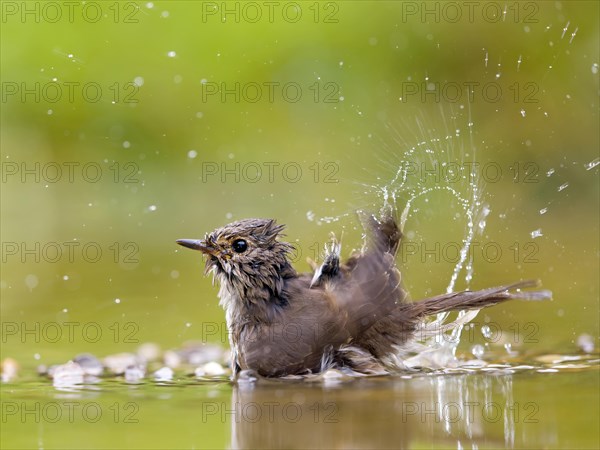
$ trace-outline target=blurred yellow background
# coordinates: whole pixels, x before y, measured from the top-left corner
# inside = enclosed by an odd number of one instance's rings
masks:
[[[197,238],[225,223],[245,217],[272,217],[287,225],[287,238],[298,246],[296,268],[307,271],[306,256],[315,257],[331,231],[343,236],[343,254],[362,245],[354,214],[357,207],[376,211],[383,202],[377,193],[407,161],[435,172],[442,162],[478,162],[501,172],[480,174],[485,203],[491,209],[474,253],[472,289],[534,277],[554,293],[554,301],[542,304],[511,303],[481,313],[477,321],[492,320],[507,328],[534,322],[538,327],[535,351],[568,351],[582,332],[598,338],[598,42],[598,2],[513,2],[499,15],[494,3],[455,4],[410,2],[247,2],[97,2],[75,5],[3,1],[2,5],[1,208],[2,272],[1,276],[2,356],[15,356],[23,365],[62,362],[81,350],[101,355],[133,349],[141,342],[153,341],[168,349],[187,340],[226,341],[206,325],[224,322],[210,278],[203,278],[201,255],[176,247],[175,238]],[[417,252],[401,256],[406,285],[415,299],[445,291],[456,263],[441,251],[448,242],[462,243],[467,219],[458,201],[444,190],[416,199],[404,230]],[[483,258],[480,248],[492,242],[502,256]],[[399,191],[397,205],[401,211],[411,194]],[[468,185],[459,181],[451,186],[468,196]],[[456,288],[466,287],[463,271]],[[426,186],[438,184],[430,175]],[[328,224],[322,217],[340,218]]]

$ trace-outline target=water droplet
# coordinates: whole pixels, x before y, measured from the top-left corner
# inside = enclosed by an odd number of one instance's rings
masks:
[[[521,109],[520,113],[522,117],[526,117],[526,111],[523,109]]]
[[[544,208],[543,208],[539,211],[540,215],[541,215],[545,214],[548,210],[548,208],[546,207]]]
[[[26,286],[30,289],[30,291],[37,287],[39,283],[38,277],[32,274],[28,274],[25,278],[25,282]]]
[[[593,63],[591,67],[591,70],[593,74],[597,74],[599,71],[599,67],[598,63]]]
[[[152,212],[157,210],[157,206],[155,205],[150,205],[148,208],[148,210]]]
[[[555,172],[555,170],[556,169],[553,168],[549,169],[546,173],[547,177],[548,177],[552,176]]]
[[[577,33],[578,29],[578,27],[577,26],[573,32],[572,34],[571,32],[571,37],[569,41],[569,44],[571,44],[573,40]]]
[[[172,270],[170,273],[171,278],[175,279],[179,278],[179,274],[180,275],[178,271],[176,270]]]
[[[144,85],[144,78],[140,76],[138,76],[134,78],[133,82],[136,86],[140,87]]]
[[[198,153],[196,150],[189,150],[187,154],[187,157],[191,159],[193,159],[197,157]]]
[[[564,183],[560,186],[558,188],[558,192],[560,192],[567,188],[570,185],[568,184],[570,183],[566,182]]]
[[[492,337],[492,333],[490,327],[487,325],[483,325],[481,328],[481,332],[483,336],[487,339],[489,339]]]
[[[533,239],[543,236],[541,228],[533,231],[532,230],[530,234],[532,238]]]
[[[115,304],[119,304],[121,303],[121,299],[117,298],[115,298],[114,301]]]
[[[565,34],[567,31],[570,24],[570,20],[569,22],[568,20],[562,31],[561,38],[561,39],[564,38]]]
[[[475,357],[479,359],[483,357],[485,349],[483,345],[477,344],[472,347],[471,352]]]
[[[592,353],[594,350],[594,339],[591,335],[587,334],[583,334],[578,337],[577,342],[578,347],[582,349],[584,352],[588,353]]]
[[[131,147],[131,143],[129,141],[125,141],[122,143],[122,147],[127,149]]]
[[[315,217],[315,213],[313,211],[309,210],[308,212],[307,210],[306,216],[309,221],[314,221]]]
[[[177,56],[175,55],[177,55],[175,51],[169,51],[167,54],[168,57],[173,58]]]
[[[600,163],[600,158],[596,158],[596,159],[584,165],[584,166],[586,170],[590,170],[599,165]]]
[[[512,344],[510,343],[505,343],[504,346],[505,349],[509,355],[512,355],[516,353],[512,351]]]

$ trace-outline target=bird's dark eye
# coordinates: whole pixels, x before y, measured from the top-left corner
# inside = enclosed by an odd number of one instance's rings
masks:
[[[237,239],[232,243],[232,247],[235,252],[238,253],[242,253],[247,250],[248,245],[246,241],[242,239]]]

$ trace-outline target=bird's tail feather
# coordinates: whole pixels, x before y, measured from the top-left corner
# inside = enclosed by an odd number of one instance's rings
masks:
[[[530,301],[537,301],[546,300],[551,298],[551,291],[546,290],[530,291],[523,291],[520,289],[530,288],[539,286],[539,280],[526,280],[511,284],[475,291],[463,291],[444,294],[429,298],[418,302],[406,304],[414,316],[423,317],[453,310],[460,310],[479,309],[490,306],[509,300],[516,299]]]

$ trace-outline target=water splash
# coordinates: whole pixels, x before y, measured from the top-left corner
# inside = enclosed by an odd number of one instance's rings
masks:
[[[446,293],[454,292],[458,283],[462,279],[468,288],[474,277],[473,253],[471,249],[476,238],[484,233],[491,208],[484,200],[484,186],[479,176],[476,163],[477,149],[474,140],[474,125],[468,109],[464,118],[461,114],[447,116],[441,109],[443,126],[442,130],[425,126],[429,122],[418,116],[408,129],[417,130],[416,144],[410,145],[401,137],[406,135],[388,124],[394,147],[389,150],[390,154],[398,155],[398,148],[402,149],[398,164],[394,167],[387,183],[378,178],[378,183],[360,185],[368,192],[375,194],[383,210],[403,204],[404,208],[400,216],[400,227],[405,230],[407,221],[418,211],[420,203],[428,203],[431,196],[440,193],[447,194],[461,212],[455,216],[464,218],[464,227],[458,260],[449,275]],[[391,364],[403,367],[449,367],[456,364],[456,350],[459,343],[463,327],[477,316],[479,310],[469,311],[460,311],[453,321],[448,322],[449,312],[442,313],[422,323],[417,334],[419,338],[409,346],[399,349]],[[433,167],[444,175],[436,174],[435,183],[427,176],[419,176],[419,167]],[[334,221],[336,218],[326,218],[325,221]]]
[[[600,158],[597,158],[587,163],[584,166],[586,170],[591,170],[596,167],[600,164]]]
[[[543,236],[542,230],[541,229],[537,229],[530,232],[530,235],[532,239]]]

